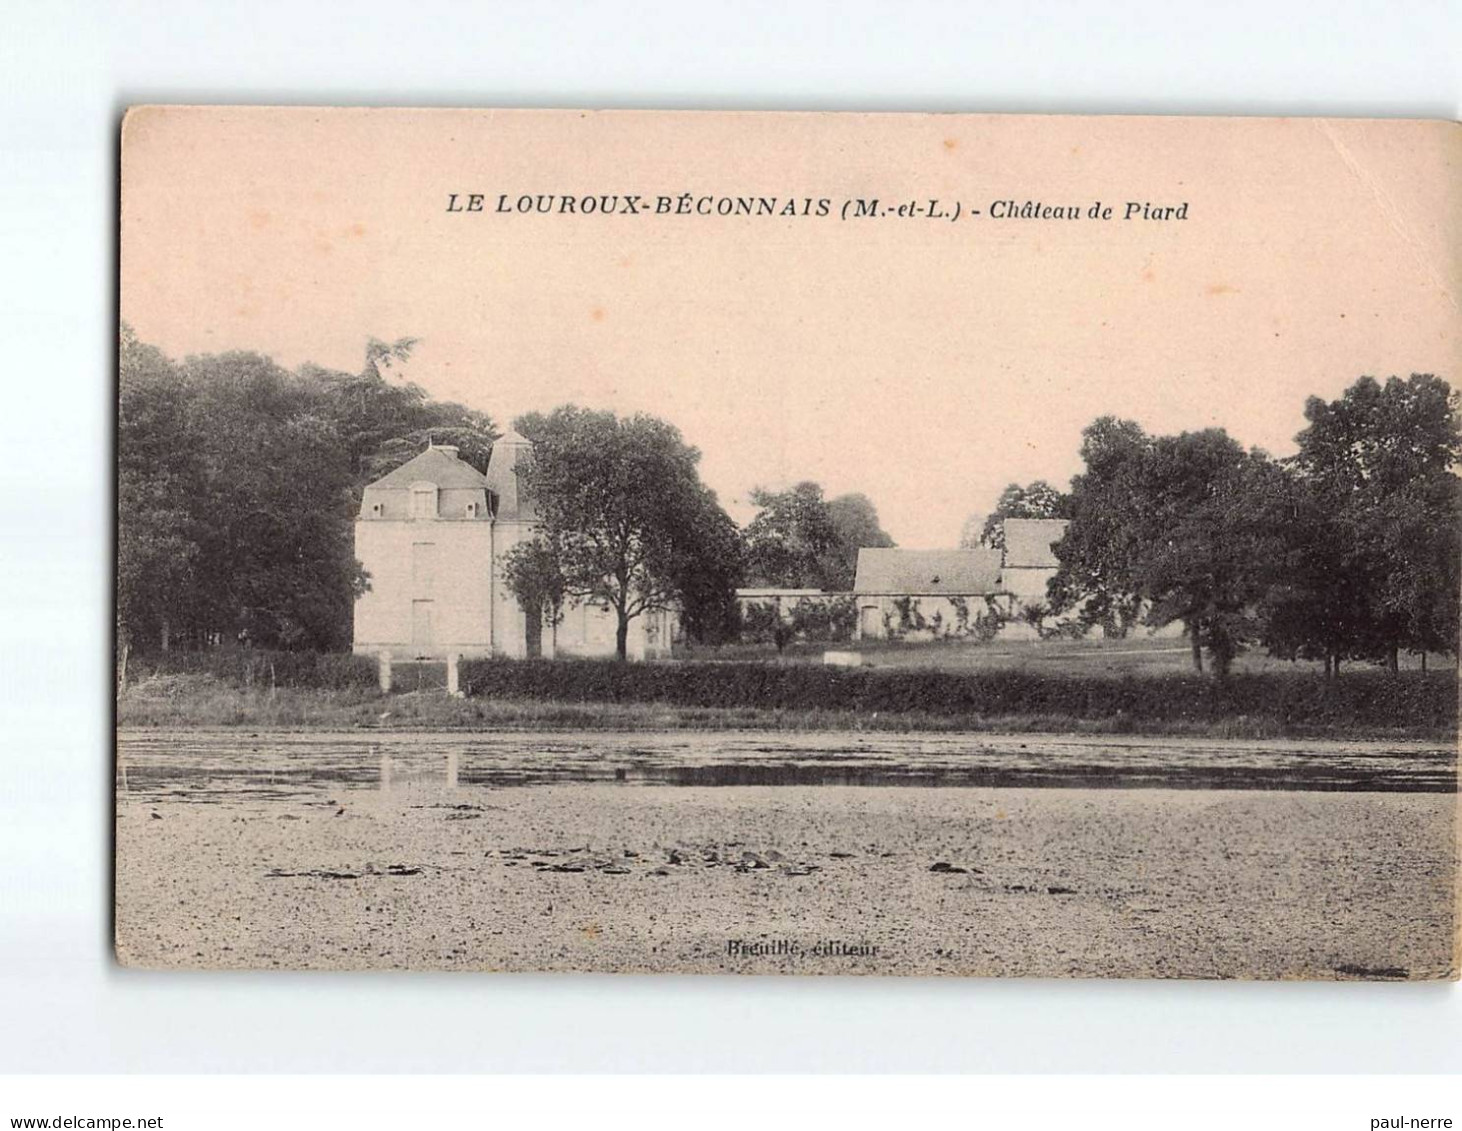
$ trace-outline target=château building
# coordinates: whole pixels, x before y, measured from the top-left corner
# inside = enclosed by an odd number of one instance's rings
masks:
[[[494,443],[485,475],[460,458],[455,446],[432,446],[365,488],[355,528],[355,553],[369,575],[369,590],[355,602],[354,651],[366,654],[390,653],[395,660],[440,659],[453,652],[465,657],[613,656],[615,651],[617,616],[607,605],[593,601],[567,604],[557,624],[547,615],[528,615],[503,581],[503,560],[510,549],[536,536],[539,514],[519,482],[518,470],[531,454],[531,441],[512,431]],[[631,659],[649,659],[668,654],[676,619],[671,611],[651,611],[634,618],[629,625],[628,654]]]

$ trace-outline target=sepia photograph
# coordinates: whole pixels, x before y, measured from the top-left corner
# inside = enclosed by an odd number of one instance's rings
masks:
[[[1459,126],[1449,121],[866,113],[291,108],[139,105],[121,124],[115,500],[115,955],[145,969],[361,970],[1411,981],[1458,978],[1457,665],[1462,578]]]

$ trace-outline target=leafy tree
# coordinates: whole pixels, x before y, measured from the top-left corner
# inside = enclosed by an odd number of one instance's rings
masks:
[[[353,602],[366,581],[352,551],[353,478],[339,430],[324,410],[317,385],[256,353],[235,352],[188,359],[183,368],[190,391],[188,410],[201,471],[192,504],[199,545],[197,564],[197,627],[238,640],[281,647],[338,648],[349,644]]]
[[[367,339],[362,376],[384,378],[383,370],[388,372],[394,369],[397,363],[405,363],[420,340],[414,337],[404,337],[389,342],[373,337]]]
[[[198,547],[191,537],[191,518],[179,503],[176,489],[161,480],[150,480],[129,470],[121,470],[118,477],[117,516],[116,610],[119,646],[129,650],[135,645],[155,642],[166,651],[176,631],[187,622],[189,599]]]
[[[676,560],[674,586],[679,595],[682,625],[688,636],[701,643],[719,643],[734,639],[740,634],[740,618],[735,592],[745,574],[744,549],[740,530],[720,506],[715,493],[702,486],[699,500],[691,500],[688,524],[697,534]]]
[[[156,348],[139,341],[130,326],[122,324],[119,346],[118,395],[117,573],[116,610],[119,648],[155,644],[167,648],[175,634],[187,623],[198,547],[189,505],[197,485],[198,471],[185,413],[186,387],[177,367]]]
[[[1259,605],[1268,590],[1284,548],[1284,511],[1288,488],[1282,471],[1262,452],[1247,452],[1220,429],[1157,439],[1150,455],[1147,502],[1151,505],[1138,564],[1141,597],[1148,602],[1147,622],[1158,627],[1180,620],[1191,641],[1195,668],[1202,669],[1202,650],[1206,648],[1219,675],[1226,675],[1236,654],[1260,635]]]
[[[541,524],[541,544],[553,557],[566,597],[604,601],[617,615],[616,650],[620,659],[626,658],[628,628],[633,619],[647,611],[669,607],[682,599],[689,577],[716,554],[725,532],[713,495],[701,484],[698,472],[699,451],[685,443],[677,428],[643,413],[621,419],[611,412],[587,410],[570,404],[547,415],[533,414],[519,419],[515,425],[535,446],[520,474],[522,488],[535,501]]]
[[[1055,552],[1061,564],[1048,589],[1053,614],[1073,611],[1086,626],[1099,625],[1109,634],[1124,635],[1140,618],[1142,604],[1137,566],[1143,534],[1131,511],[1142,489],[1142,468],[1151,441],[1137,423],[1108,416],[1100,418],[1084,430],[1081,455],[1087,470],[1073,479],[1068,511],[1071,521]]]
[[[1219,674],[1226,674],[1235,655],[1259,634],[1258,609],[1282,555],[1287,485],[1282,471],[1261,452],[1247,452],[1222,430],[1213,429],[1171,437],[1148,437],[1133,423],[1104,417],[1085,431],[1083,449],[1088,469],[1073,481],[1070,525],[1056,552],[1061,564],[1050,588],[1056,613],[1075,606],[1086,623],[1128,622],[1141,610],[1146,623],[1159,627],[1179,620],[1192,643],[1194,666],[1201,671],[1205,648]]]
[[[894,541],[881,526],[876,508],[870,499],[862,493],[848,493],[829,500],[827,506],[833,531],[833,545],[824,559],[825,588],[837,591],[851,590],[855,579],[858,551],[864,547],[884,548],[894,546]]]
[[[784,491],[773,491],[759,487],[751,491],[751,501],[760,510],[744,530],[748,579],[752,584],[788,588],[828,588],[826,566],[837,550],[837,533],[821,485],[805,480]]]
[[[499,435],[489,415],[456,403],[432,401],[421,387],[409,382],[393,382],[386,377],[399,364],[408,360],[418,340],[406,337],[390,343],[369,339],[361,372],[353,374],[322,369],[312,365],[302,366],[301,375],[320,389],[327,402],[323,409],[339,430],[356,483],[358,501],[359,489],[409,460],[431,442],[458,446],[460,457],[485,472],[492,442]]]
[[[881,527],[874,504],[864,495],[855,492],[825,501],[821,486],[807,480],[781,492],[758,488],[751,493],[752,502],[761,509],[744,531],[747,573],[752,583],[783,588],[814,588],[841,592],[852,588],[859,549],[865,546],[890,547],[894,542]]]
[[[387,381],[383,371],[390,372],[397,363],[408,359],[416,343],[415,339],[405,338],[393,343],[385,343],[373,338],[367,342],[362,368],[357,374],[325,369],[308,362],[300,368],[300,376],[319,389],[329,403],[328,413],[336,423],[353,472],[367,482],[370,470],[365,462],[382,444],[426,425],[422,414],[429,400],[424,390],[410,382],[394,383]]]
[[[984,516],[977,535],[974,528],[976,515],[967,521],[961,535],[961,548],[972,548],[983,546],[998,549],[1004,549],[1003,521],[1007,518],[1068,518],[1070,514],[1070,497],[1043,480],[1037,480],[1025,486],[1015,483],[1009,484],[1002,492],[993,511]]]
[[[308,364],[291,373],[262,355],[241,351],[172,361],[124,325],[119,342],[117,619],[119,646],[145,648],[239,640],[277,647],[339,648],[350,642],[354,598],[368,582],[352,553],[352,532],[361,486],[418,452],[428,438],[457,444],[464,456],[482,466],[495,431],[488,416],[455,404],[434,402],[417,386],[387,380],[387,374],[410,354],[413,339],[369,343],[361,373],[347,375]]]
[[[1378,592],[1385,615],[1383,622],[1396,630],[1382,642],[1388,667],[1397,671],[1399,647],[1421,654],[1424,662],[1427,651],[1455,655],[1458,648],[1459,618],[1459,591],[1462,587],[1462,551],[1457,538],[1462,528],[1462,484],[1451,474],[1416,481],[1395,492],[1378,514],[1389,550],[1387,571]]]
[[[1342,563],[1355,546],[1336,514],[1325,506],[1313,487],[1295,475],[1291,463],[1289,479],[1290,506],[1282,564],[1261,605],[1262,639],[1271,654],[1288,659],[1322,659],[1328,675],[1338,671],[1341,660],[1353,655],[1353,643],[1364,631],[1367,581],[1363,571],[1345,567]]]
[[[1459,552],[1459,485],[1452,470],[1462,452],[1456,396],[1446,382],[1429,374],[1379,381],[1363,376],[1334,402],[1312,396],[1306,406],[1307,428],[1298,435],[1299,452],[1292,462],[1296,499],[1286,580],[1269,605],[1266,641],[1277,654],[1323,658],[1330,673],[1345,659],[1383,660],[1396,671],[1399,650],[1455,652],[1458,628]]]
[[[502,568],[505,583],[530,618],[542,618],[555,625],[560,621],[567,592],[567,582],[560,567],[561,550],[543,536],[539,536],[515,546],[504,555]]]

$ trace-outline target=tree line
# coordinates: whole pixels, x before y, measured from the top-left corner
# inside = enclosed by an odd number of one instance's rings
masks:
[[[1455,653],[1458,629],[1460,483],[1452,470],[1462,452],[1456,393],[1435,375],[1359,380],[1337,400],[1309,399],[1296,455],[1281,460],[1243,447],[1220,428],[1153,437],[1132,421],[1103,416],[1083,432],[1081,472],[1064,492],[1044,482],[1009,486],[980,526],[968,525],[961,544],[999,545],[1004,517],[1060,517],[1068,520],[1048,601],[1050,614],[1111,633],[1181,622],[1197,664],[1224,673],[1243,648],[1260,645],[1279,656],[1322,660],[1331,673],[1348,660],[1377,660],[1396,668],[1400,651]],[[289,371],[261,354],[239,351],[174,360],[123,326],[118,360],[117,627],[120,645],[143,649],[240,643],[287,649],[342,650],[351,642],[354,600],[371,582],[352,550],[361,489],[434,442],[456,444],[463,459],[484,471],[498,430],[487,413],[437,400],[391,371],[410,356],[414,340],[368,341],[360,370],[350,374],[308,364]],[[893,546],[870,499],[858,493],[828,498],[813,481],[751,493],[758,514],[741,530],[698,476],[699,454],[670,423],[642,413],[626,416],[569,405],[514,421],[535,446],[520,474],[541,515],[539,536],[508,556],[505,576],[525,607],[556,616],[569,600],[597,600],[615,611],[621,656],[632,619],[673,604],[694,639],[733,639],[742,628],[734,590],[743,585],[849,591],[861,547]]]
[[[893,544],[881,527],[872,502],[858,493],[825,500],[821,486],[807,481],[780,492],[757,487],[751,499],[760,510],[744,530],[738,528],[697,474],[700,455],[670,424],[644,413],[622,418],[611,412],[564,406],[548,414],[530,414],[515,421],[515,427],[533,443],[532,455],[520,472],[520,486],[536,501],[540,522],[538,537],[509,551],[503,568],[506,581],[524,607],[558,619],[568,600],[600,602],[617,616],[617,655],[624,658],[630,621],[650,610],[676,606],[687,634],[700,641],[721,642],[739,636],[743,626],[734,591],[741,585],[850,590],[860,546]]]
[[[1243,447],[1221,428],[1151,437],[1135,422],[1104,416],[1084,430],[1081,455],[1085,468],[1064,493],[1042,483],[1009,486],[981,532],[988,543],[1003,517],[1060,517],[1070,521],[1055,551],[1060,566],[1049,588],[1050,612],[1119,635],[1136,625],[1182,624],[1199,671],[1206,660],[1222,676],[1243,649],[1259,645],[1280,658],[1321,660],[1330,674],[1348,660],[1377,661],[1395,671],[1402,652],[1456,654],[1458,637],[1459,539],[1462,496],[1453,468],[1462,452],[1457,395],[1435,375],[1415,374],[1407,378],[1360,378],[1335,401],[1309,398],[1296,454],[1283,460]]]
[[[353,525],[362,487],[415,455],[430,439],[459,446],[462,456],[482,469],[497,431],[488,415],[457,404],[433,401],[416,385],[386,379],[393,367],[410,356],[413,341],[368,342],[360,371],[348,374],[307,364],[291,372],[258,353],[238,351],[173,360],[123,325],[119,347],[117,442],[117,630],[119,647],[143,650],[241,643],[284,649],[340,649],[350,646],[354,599],[369,582],[353,552]]]
[[[239,644],[289,650],[349,648],[355,600],[371,583],[353,551],[353,527],[363,487],[410,459],[431,441],[456,445],[462,458],[484,472],[499,429],[486,413],[433,398],[392,371],[411,356],[414,340],[368,341],[359,372],[342,372],[307,364],[290,371],[258,352],[238,351],[173,359],[123,325],[119,344],[116,616],[119,646],[146,651]],[[630,620],[651,609],[675,604],[692,636],[713,642],[736,636],[741,626],[733,592],[741,584],[850,589],[859,545],[891,545],[868,498],[853,494],[826,501],[816,483],[753,494],[761,513],[743,532],[698,477],[699,453],[662,419],[566,407],[517,419],[518,429],[536,444],[522,476],[542,515],[540,536],[509,558],[506,575],[525,607],[557,611],[568,598],[602,600],[618,614],[621,653]]]

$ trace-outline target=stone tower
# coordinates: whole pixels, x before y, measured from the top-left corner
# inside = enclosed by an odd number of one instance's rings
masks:
[[[502,568],[503,557],[514,547],[534,537],[538,527],[538,515],[532,499],[524,489],[519,473],[531,457],[532,443],[515,431],[511,430],[493,442],[486,477],[489,510],[492,521],[491,573],[492,603],[492,649],[495,654],[516,657],[543,655],[543,630],[538,618],[527,616],[504,582]]]

